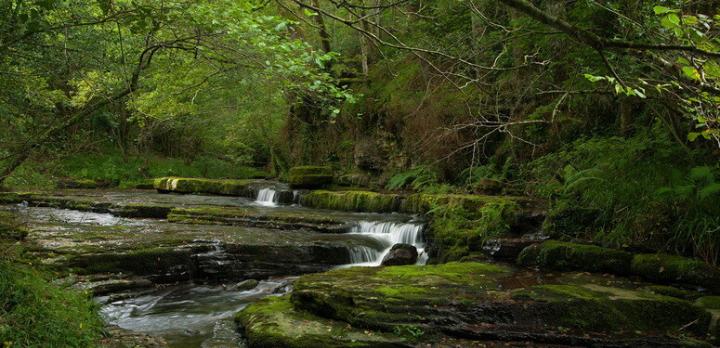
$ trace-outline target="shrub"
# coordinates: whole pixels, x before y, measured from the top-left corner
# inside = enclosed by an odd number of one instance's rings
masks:
[[[398,173],[391,177],[386,186],[387,189],[394,190],[409,188],[411,188],[416,191],[422,191],[423,189],[435,186],[438,182],[438,178],[436,173],[425,166],[417,166],[407,171]]]
[[[631,244],[699,256],[711,263],[716,263],[720,249],[720,206],[716,205],[720,191],[720,185],[714,181],[719,172],[717,164],[711,166],[703,164],[703,159],[709,157],[701,150],[687,149],[670,139],[667,133],[656,127],[646,132],[640,132],[628,139],[617,137],[601,137],[579,140],[563,150],[545,156],[531,163],[526,169],[534,193],[551,200],[551,208],[545,226],[547,232],[560,236],[595,239],[607,245],[618,246]]]
[[[96,311],[96,306],[89,296],[54,285],[48,282],[43,274],[27,266],[0,259],[0,340],[4,347],[86,347],[95,346],[100,336],[103,324]]]

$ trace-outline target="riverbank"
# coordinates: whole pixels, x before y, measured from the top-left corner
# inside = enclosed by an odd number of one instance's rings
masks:
[[[474,346],[486,344],[530,344],[544,346],[688,346],[716,342],[716,292],[720,290],[720,271],[700,261],[674,256],[548,240],[541,232],[543,205],[531,199],[509,196],[386,193],[337,188],[319,190],[295,188],[263,180],[227,181],[174,178],[155,181],[157,191],[183,190],[182,194],[159,193],[149,190],[67,190],[39,193],[1,193],[4,214],[13,213],[25,222],[27,256],[62,277],[62,282],[94,294],[106,324],[160,338],[147,346],[166,340],[172,348],[216,343],[233,346],[248,343],[250,347],[303,346],[413,346],[427,344]],[[408,243],[419,252],[418,265],[377,267],[396,243]],[[313,197],[332,196],[331,204]]]

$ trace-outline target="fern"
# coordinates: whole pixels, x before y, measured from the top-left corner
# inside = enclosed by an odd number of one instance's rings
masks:
[[[426,188],[437,184],[438,180],[437,175],[427,167],[423,166],[417,166],[407,171],[395,174],[387,183],[386,188],[392,190],[396,190],[408,188],[412,188],[413,190],[420,191]]]

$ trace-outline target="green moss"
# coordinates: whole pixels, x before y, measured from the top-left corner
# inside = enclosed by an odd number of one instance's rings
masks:
[[[289,296],[282,297],[269,297],[252,304],[237,314],[236,320],[243,329],[251,347],[269,348],[280,347],[296,348],[317,347],[405,347],[403,338],[388,334],[351,328],[344,322],[329,320],[295,309],[289,300]]]
[[[518,258],[518,263],[527,266],[538,266],[542,268],[558,270],[578,270],[594,272],[605,272],[617,274],[627,274],[629,273],[632,254],[620,250],[605,248],[597,246],[556,241],[546,241],[539,245],[535,246],[531,246],[522,251]]]
[[[376,212],[392,212],[399,210],[401,196],[394,194],[385,194],[367,191],[342,191],[338,192],[334,191],[317,190],[301,196],[301,204],[305,206],[316,208],[349,211]]]
[[[25,238],[28,233],[25,227],[15,213],[8,211],[0,211],[0,243],[7,241],[12,241],[21,240]]]
[[[631,267],[632,273],[653,281],[665,283],[682,283],[695,285],[704,287],[713,291],[720,291],[720,270],[699,260],[664,254],[640,254],[633,257]]]
[[[153,184],[155,189],[161,192],[192,193],[201,193],[222,195],[243,196],[254,196],[254,191],[252,185],[259,182],[256,180],[240,180],[218,179],[185,178],[171,177],[164,177],[155,179]]]
[[[545,303],[547,307],[532,304],[527,308],[528,314],[535,315],[548,324],[574,329],[601,331],[616,333],[630,333],[655,332],[677,334],[686,330],[700,336],[704,335],[710,322],[710,314],[694,306],[689,302],[648,292],[595,285],[575,285],[553,284],[551,285],[539,285],[513,292],[513,300],[530,300],[536,303]]]
[[[347,224],[345,220],[329,216],[325,213],[316,213],[304,211],[262,210],[251,208],[233,208],[227,207],[219,208],[213,207],[205,208],[174,208],[167,217],[170,222],[198,224],[221,224],[251,226],[258,226],[287,229],[298,229],[305,228],[323,232],[338,232],[345,231],[344,226]]]
[[[4,347],[94,347],[100,338],[103,324],[96,311],[96,306],[89,296],[51,284],[46,275],[23,265],[0,260],[0,341]]]
[[[507,267],[495,264],[471,262],[450,262],[444,264],[423,266],[411,265],[403,266],[385,267],[378,271],[375,276],[384,279],[392,280],[405,279],[413,279],[425,277],[440,277],[452,281],[461,282],[469,279],[468,277],[479,275],[506,273],[510,270]]]
[[[291,296],[294,307],[325,317],[348,322],[355,327],[373,328],[391,332],[401,332],[403,327],[411,326],[431,336],[459,327],[470,327],[483,322],[482,332],[495,329],[522,332],[540,331],[549,334],[576,335],[580,337],[605,337],[615,335],[639,337],[670,334],[691,333],[700,338],[706,333],[709,314],[687,301],[659,295],[641,288],[632,282],[580,273],[548,278],[549,284],[528,286],[526,279],[504,266],[480,263],[449,263],[435,266],[401,266],[376,269],[359,267],[303,276],[295,282],[295,289]],[[522,283],[522,288],[513,290],[514,284]]]
[[[468,195],[422,195],[429,206],[434,207],[427,212],[431,217],[429,233],[433,241],[433,247],[437,250],[436,260],[441,261],[459,260],[473,252],[481,251],[484,244],[488,239],[502,236],[511,232],[512,227],[517,224],[522,208],[515,198]]]
[[[696,299],[701,296],[701,293],[694,291],[687,290],[665,285],[650,285],[643,288],[647,290],[660,295],[668,296],[686,300],[692,300]]]
[[[326,186],[331,184],[333,180],[333,171],[331,167],[323,166],[299,166],[290,168],[288,175],[288,182],[292,188],[317,188]]]
[[[706,296],[699,298],[694,302],[698,305],[705,308],[715,310],[720,310],[720,296]]]

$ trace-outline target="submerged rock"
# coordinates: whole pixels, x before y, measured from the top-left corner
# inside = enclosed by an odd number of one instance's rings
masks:
[[[296,167],[292,167],[289,171],[288,176],[288,182],[292,188],[320,188],[331,184],[333,180],[333,172],[331,167],[325,166],[300,166]]]
[[[260,282],[254,279],[249,279],[242,281],[235,284],[227,288],[230,290],[237,290],[239,291],[250,290],[256,287],[259,283]]]
[[[386,254],[381,263],[381,265],[386,266],[405,265],[409,265],[417,263],[418,253],[417,249],[414,245],[406,244],[399,243],[394,245],[393,245],[389,252]]]

